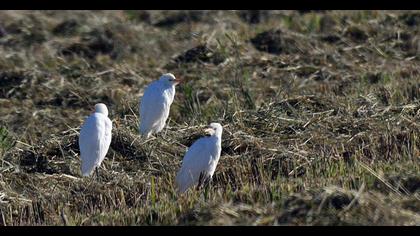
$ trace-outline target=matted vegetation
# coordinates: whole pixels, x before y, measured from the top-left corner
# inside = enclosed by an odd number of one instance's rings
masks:
[[[0,11],[0,225],[420,225],[420,40],[420,11],[313,11],[305,12],[283,11],[170,11]],[[201,191],[190,191],[180,197],[175,193],[174,180],[187,148],[201,133],[201,129],[210,122],[221,122],[224,126],[221,158],[210,187]],[[97,101],[107,104],[114,126],[111,148],[100,170],[100,180],[81,177],[78,144],[78,129]],[[167,126],[162,133],[148,141],[138,136],[138,102],[147,84],[169,71],[187,82],[179,86]]]

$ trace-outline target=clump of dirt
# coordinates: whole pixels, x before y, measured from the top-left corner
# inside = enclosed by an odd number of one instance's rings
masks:
[[[22,99],[26,97],[27,97],[27,93],[25,89],[21,88],[28,82],[29,78],[24,74],[19,72],[10,71],[12,72],[5,71],[0,73],[0,98],[17,98]]]
[[[403,192],[408,191],[408,193],[414,193],[420,191],[420,176],[416,175],[410,175],[404,176],[400,175],[396,175],[389,178],[389,180],[394,186],[398,186],[398,189]]]
[[[420,54],[420,37],[416,35],[416,36],[411,35],[413,34],[405,33],[401,33],[398,38],[399,38],[399,41],[395,42],[395,47],[406,53],[407,56],[415,56]]]
[[[86,99],[81,99],[80,95],[77,95],[74,91],[64,90],[55,92],[48,97],[41,97],[34,99],[34,103],[38,106],[54,106],[58,107],[81,108],[86,108],[90,107],[94,104],[101,102],[110,105],[114,104],[114,100],[110,96],[110,95],[106,93],[94,94],[89,95],[91,96],[86,96]],[[80,91],[76,91],[80,94],[84,95],[84,92]]]
[[[339,42],[341,39],[342,38],[338,35],[334,34],[327,34],[329,35],[324,35],[320,37],[321,40],[331,44]]]
[[[270,14],[270,11],[264,10],[242,10],[238,12],[239,17],[244,21],[250,24],[257,24],[265,21],[269,18]]]
[[[329,110],[332,108],[331,102],[325,99],[325,98],[310,96],[299,96],[301,97],[297,97],[284,100],[274,105],[284,111],[287,115],[291,115],[296,112],[299,111],[319,112]]]
[[[286,53],[286,54],[299,52],[298,46],[295,39],[282,32],[282,31],[278,29],[276,30],[271,30],[263,32],[257,35],[251,39],[251,42],[254,46],[258,50],[274,54],[279,54]]]
[[[349,151],[346,151],[341,154],[344,161],[345,162],[350,165],[353,165],[354,164],[354,160],[355,160],[353,156],[353,152]]]
[[[190,49],[175,58],[173,61],[178,64],[183,63],[213,63],[211,64],[217,65],[225,61],[226,58],[219,52],[217,50],[213,50],[207,46],[205,45],[200,45],[198,46]]]
[[[397,190],[401,193],[406,194],[412,194],[420,191],[420,176],[416,174],[413,174],[410,173],[406,174],[396,174],[386,177],[387,182]],[[374,183],[374,187],[378,190],[379,190],[383,192],[389,192],[392,190],[387,186],[381,181],[382,180],[376,179]]]
[[[58,24],[58,25],[53,28],[52,33],[56,35],[65,36],[70,36],[76,34],[78,29],[80,26],[78,22],[74,19],[68,19],[70,20],[66,20]]]
[[[125,128],[118,128],[113,130],[112,139],[110,147],[116,152],[120,154],[123,158],[131,160],[139,160],[140,162],[147,161],[145,146],[141,144],[142,139],[135,133]]]
[[[60,53],[65,56],[71,56],[75,54],[83,57],[91,58],[91,59],[95,57],[97,53],[92,52],[88,46],[82,43],[75,43],[61,50]]]
[[[283,205],[286,210],[281,214],[280,215],[277,220],[279,224],[286,223],[296,223],[297,219],[301,219],[306,217],[312,207],[311,198],[308,196],[292,195],[292,196],[285,200],[283,204]]]
[[[371,84],[375,84],[382,80],[384,76],[383,75],[383,74],[379,72],[377,73],[370,73],[370,72],[365,75],[365,79]]]
[[[407,26],[413,27],[419,25],[420,21],[420,13],[416,12],[414,13],[407,13],[400,16],[399,19],[403,21]]]
[[[31,46],[35,44],[40,44],[46,41],[48,37],[48,33],[45,28],[45,24],[37,18],[31,15],[27,19],[21,20],[5,25],[5,31],[12,36],[2,43],[6,46],[11,47],[27,47]]]
[[[151,25],[152,19],[150,12],[143,10],[128,10],[130,11],[126,11],[126,15],[127,14],[129,19],[132,20],[139,22],[144,22]]]
[[[311,220],[313,224],[324,224],[320,218],[326,217],[331,220],[329,224],[336,225],[344,223],[341,219],[337,217],[336,211],[341,211],[351,203],[354,198],[354,193],[350,191],[345,191],[344,189],[333,187],[328,187],[320,191],[312,191],[305,193],[292,195],[292,196],[284,200],[283,205],[285,211],[281,213],[277,220],[279,224],[286,223],[298,224],[301,223],[309,223],[304,220]],[[355,200],[354,205],[359,204]]]
[[[351,26],[347,28],[347,29],[344,33],[344,35],[348,37],[355,42],[360,43],[361,43],[365,42],[368,38],[368,34],[359,27],[355,26]]]
[[[16,149],[6,155],[5,159],[19,166],[20,169],[28,173],[41,173],[52,174],[56,173],[73,174],[70,167],[70,161],[79,153],[78,140],[76,135],[72,134],[68,135],[63,133],[63,136],[59,138],[54,137],[50,137],[50,139],[35,146],[31,149]]]
[[[110,55],[113,59],[117,56],[114,50],[115,46],[115,41],[114,41],[112,32],[108,30],[103,31],[101,30],[93,30],[88,36],[83,38],[81,42],[75,43],[61,50],[60,53],[65,56],[79,55],[91,59],[95,58],[97,55],[101,54]]]
[[[321,202],[319,203],[322,204],[323,200],[325,205],[329,208],[331,207],[337,210],[340,210],[344,208],[350,204],[353,199],[353,195],[349,193],[344,191],[334,191],[328,192],[330,191],[325,191],[323,194],[319,195],[317,200]]]

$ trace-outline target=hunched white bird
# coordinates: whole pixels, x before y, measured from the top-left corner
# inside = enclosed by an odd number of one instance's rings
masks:
[[[167,119],[169,115],[170,107],[173,102],[175,94],[175,86],[182,81],[176,79],[174,75],[170,73],[162,75],[159,79],[153,82],[147,87],[141,100],[139,105],[140,121],[139,130],[140,134],[147,138],[153,133],[157,133],[161,131],[164,127]]]
[[[177,190],[182,193],[192,186],[199,184],[199,181],[203,182],[203,180],[211,180],[219,160],[221,153],[221,140],[223,128],[220,123],[211,123],[208,129],[205,130],[210,136],[203,137],[194,142],[188,150],[183,159],[181,168],[176,177]]]
[[[111,141],[112,127],[112,123],[108,116],[108,110],[105,104],[101,103],[95,104],[95,112],[88,117],[81,128],[79,139],[79,144],[81,160],[82,160],[81,169],[83,176],[88,176],[92,174],[93,170],[98,168],[104,159],[108,151]]]

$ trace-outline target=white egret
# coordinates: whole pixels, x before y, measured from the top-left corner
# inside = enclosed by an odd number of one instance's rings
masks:
[[[159,80],[153,82],[147,87],[141,100],[139,105],[140,115],[140,126],[139,130],[141,135],[143,135],[147,138],[153,133],[157,133],[161,131],[164,127],[167,119],[169,115],[170,107],[174,99],[175,93],[175,87],[181,80],[176,79],[174,75],[170,73],[162,75]]]
[[[221,153],[221,146],[222,126],[218,123],[211,123],[208,129],[205,130],[210,136],[203,137],[194,142],[188,150],[184,157],[181,168],[176,177],[176,182],[179,193],[185,192],[189,188],[202,182],[211,180],[212,177],[218,163]]]
[[[79,139],[79,144],[81,160],[82,160],[81,169],[83,176],[87,176],[91,175],[95,167],[97,172],[100,165],[104,159],[108,151],[111,142],[112,124],[111,120],[108,117],[108,110],[105,104],[101,103],[95,105],[95,112],[88,117],[85,122],[81,128]]]

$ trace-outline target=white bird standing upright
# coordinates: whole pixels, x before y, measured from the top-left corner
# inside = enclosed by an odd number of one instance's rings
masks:
[[[105,104],[100,103],[95,105],[95,112],[88,117],[85,122],[81,128],[79,139],[79,144],[81,160],[82,160],[81,169],[83,176],[88,176],[92,174],[93,170],[98,168],[104,159],[108,151],[111,142],[112,124],[111,120],[108,117],[108,110]]]
[[[204,130],[211,136],[203,137],[194,142],[188,150],[184,157],[183,162],[181,168],[176,177],[176,182],[178,191],[182,193],[192,186],[199,184],[200,178],[202,178],[201,181],[206,180],[211,180],[212,177],[218,163],[221,153],[221,139],[223,128],[219,123],[211,123],[208,129]]]
[[[174,75],[170,73],[162,75],[159,80],[154,81],[147,87],[141,100],[139,106],[140,119],[139,132],[147,138],[153,133],[157,133],[161,131],[164,127],[167,119],[169,115],[170,107],[174,99],[175,93],[175,86],[182,81],[176,79]]]

